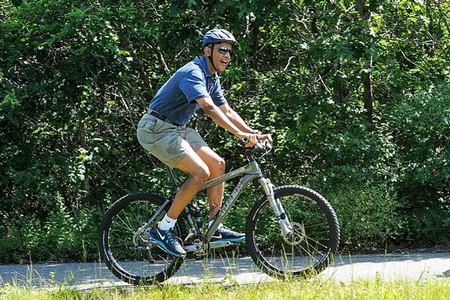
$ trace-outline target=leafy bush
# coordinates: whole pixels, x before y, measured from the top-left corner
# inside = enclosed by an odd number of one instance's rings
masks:
[[[98,249],[97,240],[98,225],[101,220],[101,212],[95,209],[84,209],[76,211],[69,211],[60,200],[56,209],[49,214],[48,218],[36,220],[27,215],[18,220],[3,220],[1,225],[5,231],[0,240],[0,260],[4,262],[50,261],[93,260],[97,258]]]
[[[408,217],[410,229],[408,239],[413,240],[419,238],[423,241],[429,243],[435,241],[445,242],[448,230],[448,216],[450,204],[450,192],[448,185],[450,178],[450,154],[448,150],[450,146],[450,86],[447,82],[424,90],[398,105],[386,114],[385,122],[389,124],[396,147],[396,160],[392,162],[395,166],[399,175],[397,186],[399,198],[404,202],[404,212]]]
[[[377,249],[384,246],[398,243],[398,239],[403,236],[406,231],[406,218],[399,212],[403,205],[399,200],[393,187],[386,184],[375,184],[367,183],[364,185],[350,185],[344,188],[325,194],[334,207],[339,218],[342,232],[342,247],[347,250],[358,249],[358,250],[369,249]]]

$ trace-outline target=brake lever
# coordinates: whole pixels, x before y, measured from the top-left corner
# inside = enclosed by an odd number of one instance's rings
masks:
[[[265,150],[270,151],[272,148],[272,144],[270,144],[270,142],[266,139],[261,142],[262,143],[258,142],[255,146],[255,147],[261,150]]]
[[[245,149],[245,155],[248,156],[249,156],[256,152],[266,152],[266,153],[270,152],[272,148],[272,144],[267,140],[263,140],[265,141],[259,142],[253,146]]]

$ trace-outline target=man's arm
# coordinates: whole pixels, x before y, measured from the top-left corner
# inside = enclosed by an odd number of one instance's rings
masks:
[[[236,111],[235,111],[226,103],[219,107],[229,120],[237,127],[241,130],[247,133],[253,133],[253,131],[245,122]]]
[[[217,124],[237,137],[241,140],[245,137],[248,137],[251,130],[247,130],[248,126],[244,127],[238,123],[236,124],[224,113],[222,109],[215,105],[213,101],[209,96],[205,98],[200,98],[196,99],[197,104],[201,107],[204,112]],[[243,121],[241,122],[245,125]]]
[[[238,113],[231,109],[227,103],[218,107],[214,103],[211,98],[200,98],[196,100],[199,105],[204,111],[207,115],[211,117],[215,123],[222,127],[236,136],[241,140],[246,136],[248,140],[245,147],[250,147],[262,140],[267,140],[271,143],[273,142],[270,134],[257,134],[253,133],[252,129],[245,123]]]
[[[268,140],[272,145],[272,138],[270,134],[261,134],[255,131],[245,123],[245,122],[236,111],[235,111],[226,103],[223,105],[219,106],[219,107],[229,119],[234,124],[243,131],[249,133],[250,133],[249,138],[249,140],[256,144],[256,143],[264,140]]]

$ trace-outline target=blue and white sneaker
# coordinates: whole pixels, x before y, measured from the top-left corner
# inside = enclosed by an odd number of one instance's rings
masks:
[[[179,242],[175,232],[171,229],[165,231],[160,229],[157,223],[150,229],[149,234],[150,238],[156,242],[163,250],[175,257],[180,257],[184,258],[186,255],[186,251],[184,250]]]
[[[240,242],[244,240],[245,240],[245,234],[236,232],[224,226],[219,227],[214,234],[211,239],[211,242],[217,241],[221,241]]]

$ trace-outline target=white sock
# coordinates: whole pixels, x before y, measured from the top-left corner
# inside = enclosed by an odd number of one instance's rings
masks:
[[[174,227],[177,220],[171,218],[166,214],[163,219],[162,219],[160,224],[159,229],[165,231],[173,228]]]

